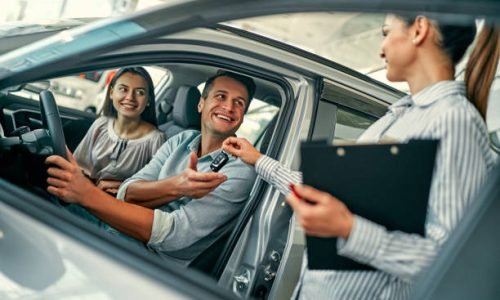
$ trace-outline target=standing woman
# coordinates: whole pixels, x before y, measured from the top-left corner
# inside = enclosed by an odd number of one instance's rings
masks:
[[[110,82],[108,87],[101,117],[95,121],[75,151],[74,156],[84,173],[100,188],[108,193],[115,194],[122,181],[130,177],[147,164],[155,153],[166,140],[165,136],[157,127],[155,108],[155,99],[153,82],[147,71],[141,67],[127,67],[118,70]]]
[[[488,94],[498,62],[499,50],[498,28],[485,26],[478,36],[475,48],[470,57],[466,70],[466,82],[454,81],[455,67],[475,37],[475,26],[455,26],[441,25],[425,16],[408,19],[392,15],[387,17],[383,29],[384,38],[381,55],[386,63],[388,79],[392,81],[406,81],[409,85],[411,94],[391,105],[387,114],[367,129],[358,140],[364,142],[377,142],[386,137],[404,142],[413,139],[440,139],[430,194],[425,237],[398,231],[389,231],[384,227],[360,216],[352,214],[340,199],[309,186],[297,185],[296,190],[299,196],[317,204],[311,205],[289,193],[289,184],[301,182],[301,173],[291,171],[272,159],[261,154],[244,139],[228,138],[224,143],[224,150],[255,166],[258,174],[285,194],[306,234],[323,237],[338,237],[337,249],[339,254],[354,260],[375,267],[375,271],[320,271],[308,269],[306,260],[295,293],[300,299],[407,299],[414,280],[436,255],[440,247],[460,220],[498,158],[491,149],[484,119],[486,113]]]

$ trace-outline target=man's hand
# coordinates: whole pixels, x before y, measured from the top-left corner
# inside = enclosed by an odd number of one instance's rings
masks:
[[[122,182],[123,181],[105,180],[101,180],[97,183],[97,187],[102,190],[110,194],[115,195],[117,194],[118,189],[120,186]]]
[[[80,203],[87,192],[93,188],[95,188],[94,184],[84,175],[69,150],[67,150],[68,160],[65,160],[63,157],[55,155],[50,156],[46,159],[45,163],[49,165],[48,172],[49,176],[47,180],[48,186],[47,191],[57,197],[69,203]]]
[[[262,155],[249,141],[243,138],[229,137],[224,141],[222,146],[224,151],[239,158],[246,163],[254,166],[257,161]]]
[[[307,185],[296,185],[295,189],[297,196],[292,193],[287,196],[287,200],[295,212],[298,219],[307,234],[320,237],[340,237],[347,239],[351,232],[354,220],[353,215],[345,205],[345,204],[335,197],[325,192],[320,191]]]
[[[190,155],[190,157],[187,168],[180,174],[176,178],[176,186],[179,191],[181,196],[187,196],[195,199],[200,198],[206,195],[212,191],[227,179],[227,178],[224,174],[220,173],[211,172],[207,173],[197,172],[197,156],[193,151]]]

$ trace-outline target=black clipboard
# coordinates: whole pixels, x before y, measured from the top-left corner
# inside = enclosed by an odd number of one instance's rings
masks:
[[[384,226],[389,230],[397,230],[409,233],[414,233],[424,236],[425,224],[429,194],[438,143],[438,140],[411,140],[407,143],[401,144],[359,144],[340,146],[334,146],[316,142],[306,142],[301,144],[301,168],[304,183],[331,194],[343,201],[352,212],[376,223]],[[373,270],[373,267],[359,263],[337,254],[337,238],[322,238],[307,236],[307,243],[308,265],[310,269],[329,270]]]

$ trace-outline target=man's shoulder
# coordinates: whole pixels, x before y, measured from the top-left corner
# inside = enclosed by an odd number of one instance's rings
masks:
[[[187,141],[191,141],[198,137],[200,134],[201,136],[201,132],[197,130],[185,130],[175,135],[168,139],[170,142],[170,140],[174,141],[178,143],[186,142]]]
[[[199,136],[201,135],[200,131],[194,130],[185,130],[167,139],[166,145],[167,144],[168,144],[172,146],[178,146],[178,145],[190,143]]]

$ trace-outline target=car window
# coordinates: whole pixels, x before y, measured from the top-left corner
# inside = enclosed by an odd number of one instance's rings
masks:
[[[359,112],[345,108],[338,108],[336,116],[337,122],[335,126],[335,134],[333,142],[335,143],[346,142],[355,142],[358,138],[375,120],[374,118]]]
[[[251,103],[249,108],[245,116],[243,124],[237,132],[237,136],[246,138],[253,144],[255,144],[266,130],[268,125],[274,117],[279,111],[278,107],[270,104],[258,99],[254,98]]]
[[[93,113],[97,113],[101,109],[105,96],[107,88],[112,78],[116,72],[116,69],[111,69],[107,70],[88,71],[73,75],[50,79],[46,81],[30,83],[25,86],[23,90],[13,93],[34,100],[39,100],[38,94],[40,91],[47,88],[53,91],[57,105]],[[171,75],[167,69],[154,66],[144,66],[152,78],[155,88],[162,78]]]

